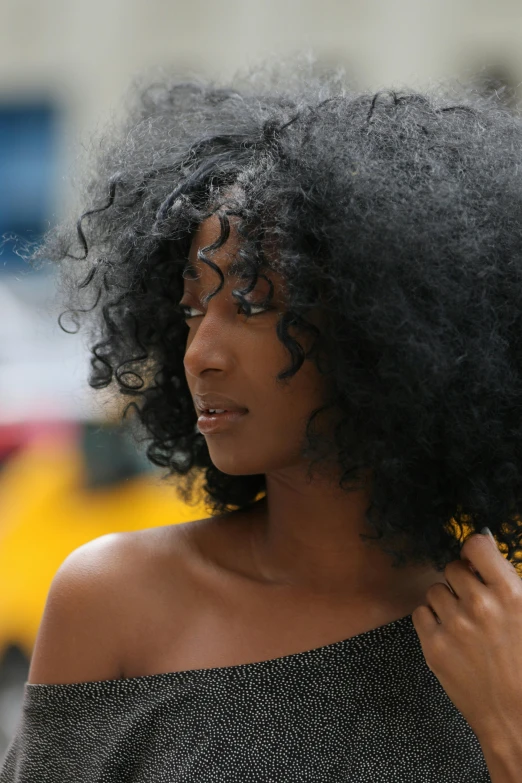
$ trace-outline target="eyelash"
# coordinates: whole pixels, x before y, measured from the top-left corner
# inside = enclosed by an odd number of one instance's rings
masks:
[[[196,317],[198,317],[194,315],[188,315],[187,312],[192,309],[197,309],[186,305],[178,305],[179,308],[185,320],[189,320]],[[272,307],[263,307],[263,309],[261,305],[253,305],[252,303],[251,307],[252,309],[257,308],[262,308],[260,313],[252,313],[251,316],[246,316],[251,317],[262,314],[269,311],[275,309]],[[246,310],[242,310],[244,314],[247,315]],[[241,308],[241,306],[238,306],[238,312]]]

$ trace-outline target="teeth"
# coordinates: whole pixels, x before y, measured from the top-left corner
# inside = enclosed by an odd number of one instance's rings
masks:
[[[209,409],[209,413],[220,413],[225,412],[225,410],[215,409]]]

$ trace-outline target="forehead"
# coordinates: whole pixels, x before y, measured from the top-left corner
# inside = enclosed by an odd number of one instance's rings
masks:
[[[183,270],[189,280],[196,271],[200,272],[209,267],[198,259],[198,251],[215,243],[221,238],[221,225],[218,215],[214,214],[202,222],[198,227],[192,239],[187,262]],[[239,247],[239,239],[236,228],[238,218],[232,215],[228,217],[230,229],[226,242],[218,248],[208,251],[208,257],[224,271],[227,277],[231,277],[238,273],[237,265],[239,261],[237,254]]]
[[[215,276],[215,272],[206,264],[198,259],[198,251],[215,243],[221,238],[221,225],[218,214],[214,214],[200,223],[192,239],[187,262],[183,269],[184,280],[193,280],[197,286],[198,281],[207,275]],[[240,243],[240,238],[236,227],[240,219],[235,215],[228,215],[230,232],[225,243],[214,250],[209,250],[205,255],[220,268],[226,278],[235,278],[239,273],[244,262],[238,254]],[[270,268],[269,270],[265,269],[264,274],[268,273],[275,285],[284,287],[283,276],[274,269]],[[270,250],[267,256],[273,255]]]

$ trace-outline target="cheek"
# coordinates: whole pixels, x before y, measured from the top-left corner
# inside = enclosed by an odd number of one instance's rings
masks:
[[[236,475],[266,473],[301,463],[306,442],[306,425],[312,411],[321,406],[323,399],[322,376],[306,361],[297,374],[284,383],[279,384],[275,379],[278,368],[272,367],[272,375],[268,374],[266,364],[257,367],[255,372],[249,373],[250,387],[256,392],[252,397],[250,418],[245,419],[244,426],[223,436],[208,440],[210,456],[215,465],[223,472]],[[316,432],[318,426],[323,431],[323,417],[319,416],[314,419],[312,432]],[[285,367],[280,365],[279,370]]]
[[[263,386],[264,394],[261,402],[266,411],[271,413],[273,423],[277,421],[277,426],[289,435],[291,430],[296,438],[305,425],[313,410],[324,405],[326,398],[326,381],[312,362],[307,359],[295,375],[285,381],[279,382],[275,380],[276,369],[274,372],[274,379],[267,387],[266,382]],[[321,421],[322,415],[315,417],[315,422]],[[279,363],[279,371],[286,366]]]

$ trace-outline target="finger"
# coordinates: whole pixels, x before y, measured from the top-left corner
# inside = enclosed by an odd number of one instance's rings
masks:
[[[442,623],[446,619],[453,614],[457,606],[458,598],[446,583],[436,582],[427,591],[425,602],[431,609],[438,621]]]
[[[483,583],[480,575],[468,560],[464,558],[463,559],[451,561],[446,567],[444,571],[444,577],[453,593],[458,597],[463,597],[473,591],[477,586],[477,580]]]
[[[412,620],[418,635],[421,635],[431,633],[438,629],[439,622],[429,605],[424,605],[424,604],[417,607],[412,613]]]
[[[469,561],[473,569],[482,583],[492,587],[501,586],[513,578],[513,574],[518,576],[513,566],[504,557],[500,551],[493,536],[481,533],[473,535],[465,541],[460,551],[460,557]]]

